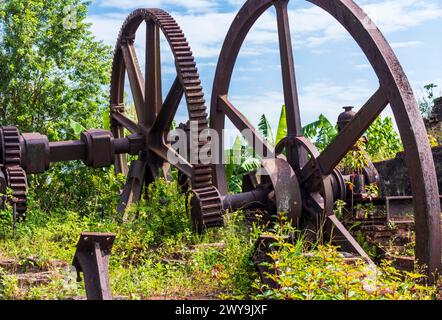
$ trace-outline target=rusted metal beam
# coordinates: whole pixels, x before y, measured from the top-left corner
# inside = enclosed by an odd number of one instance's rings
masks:
[[[146,123],[149,127],[153,125],[159,112],[160,112],[162,104],[162,90],[161,67],[160,44],[160,38],[159,27],[152,21],[146,21],[146,57],[145,76],[146,74],[145,87],[146,96],[145,103],[145,107],[144,107],[149,115],[149,117]]]
[[[73,260],[73,264],[77,271],[79,281],[81,278],[79,273],[83,273],[87,299],[90,300],[112,300],[112,296],[109,279],[109,258],[113,244],[115,240],[115,235],[110,233],[98,233],[84,232],[81,235],[77,245],[77,249]]]

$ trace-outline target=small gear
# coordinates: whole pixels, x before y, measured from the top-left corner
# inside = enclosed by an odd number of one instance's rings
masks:
[[[16,212],[20,218],[25,219],[25,214],[27,210],[27,176],[25,172],[22,168],[18,166],[12,167],[6,167],[6,176],[8,185],[12,190],[13,203],[16,205]]]
[[[5,126],[1,128],[1,137],[2,148],[3,152],[2,155],[2,160],[5,167],[20,166],[20,134],[19,130],[15,127],[11,126]]]
[[[209,228],[222,227],[226,224],[224,219],[222,199],[220,194],[216,187],[209,187],[200,189],[192,190],[191,207],[191,212],[193,221],[196,228],[199,233]]]
[[[21,160],[20,139],[20,132],[16,127],[10,126],[5,126],[0,128],[0,143],[2,167],[3,172],[8,187],[12,189],[12,201],[15,205],[15,211],[18,215],[18,217],[24,219],[27,208],[27,177],[26,173],[22,167],[20,167]]]

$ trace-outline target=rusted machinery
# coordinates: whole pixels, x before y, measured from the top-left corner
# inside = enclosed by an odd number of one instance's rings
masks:
[[[160,175],[169,176],[171,165],[178,170],[182,181],[187,181],[193,195],[191,202],[193,220],[197,230],[223,226],[225,209],[261,207],[274,212],[286,211],[295,228],[312,231],[315,236],[322,229],[325,240],[332,240],[346,252],[359,254],[369,260],[364,251],[333,213],[335,200],[346,199],[346,178],[335,168],[389,103],[393,111],[405,149],[405,156],[413,191],[416,232],[416,258],[433,272],[441,267],[440,204],[434,164],[423,121],[410,85],[393,51],[380,32],[358,5],[351,0],[307,0],[328,13],[344,26],[360,47],[370,62],[379,80],[379,87],[357,114],[347,110],[340,119],[341,131],[335,140],[320,154],[311,141],[303,137],[287,8],[288,0],[248,0],[234,20],[225,40],[219,59],[214,81],[210,114],[210,128],[217,132],[220,142],[217,147],[220,155],[224,154],[223,132],[226,116],[240,131],[247,130],[252,133],[245,137],[263,158],[261,174],[251,173],[245,176],[242,193],[228,194],[224,162],[214,163],[205,149],[210,148],[210,139],[200,139],[209,128],[209,122],[201,83],[190,47],[181,29],[169,14],[159,9],[140,9],[133,12],[124,23],[118,38],[113,64],[110,105],[111,131],[87,130],[79,141],[49,142],[46,136],[38,134],[22,134],[14,127],[1,127],[0,132],[2,173],[0,183],[3,190],[8,186],[12,187],[17,215],[23,216],[26,210],[26,174],[45,172],[52,162],[80,160],[95,168],[115,165],[116,172],[125,174],[127,179],[118,210],[123,211],[129,204],[140,200],[143,188]],[[230,83],[235,63],[244,40],[252,27],[262,14],[273,5],[276,9],[285,104],[287,109],[288,135],[274,149],[229,100]],[[190,150],[198,155],[206,153],[207,158],[197,157],[196,161],[181,157],[166,139],[183,95],[186,100],[190,124],[195,127],[190,132]],[[174,56],[177,76],[164,100],[162,96],[160,44],[160,30],[165,36]],[[134,44],[136,31],[144,21],[146,25],[146,69],[143,75],[136,56]],[[137,114],[137,121],[129,118],[125,112],[124,98],[126,73],[128,78]],[[367,183],[376,182],[377,176],[369,165],[359,179]],[[170,163],[171,154],[179,159],[178,163]],[[138,157],[129,164],[127,154]]]
[[[333,225],[340,234],[340,245],[346,243],[345,250],[365,255],[359,246],[333,214],[334,201],[343,197],[342,190],[343,180],[336,168],[338,164],[389,103],[393,111],[405,149],[405,156],[413,191],[416,235],[416,259],[433,271],[441,267],[440,209],[439,194],[433,160],[424,124],[410,85],[393,51],[379,30],[358,5],[350,0],[308,0],[313,4],[323,9],[336,19],[351,35],[365,54],[380,81],[380,87],[367,102],[342,130],[334,141],[320,154],[312,144],[302,136],[302,132],[287,7],[288,1],[259,0],[246,2],[235,19],[226,37],[219,59],[212,92],[211,127],[220,133],[224,127],[226,115],[239,130],[249,129],[255,133],[249,140],[260,142],[265,153],[275,155],[277,159],[270,163],[263,162],[263,166],[269,173],[271,177],[284,178],[272,181],[275,192],[276,202],[282,204],[277,208],[288,211],[294,223],[302,229],[317,229],[325,221],[325,231],[330,231]],[[287,108],[288,136],[274,149],[270,146],[232,104],[228,98],[231,77],[239,51],[248,32],[260,16],[273,5],[276,9],[277,17],[285,103]],[[215,165],[215,184],[222,195],[227,195],[225,167],[221,165]],[[291,190],[285,199],[277,199],[281,195],[286,195],[279,190]],[[285,148],[286,158],[280,156]]]
[[[110,287],[109,272],[109,258],[113,244],[115,240],[115,235],[110,233],[95,233],[85,232],[82,233],[78,242],[76,252],[72,263],[77,272],[77,280],[81,282],[81,273],[83,273],[85,287],[88,300],[112,300],[112,296]]]

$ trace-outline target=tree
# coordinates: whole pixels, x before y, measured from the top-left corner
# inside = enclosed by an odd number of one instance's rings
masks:
[[[78,128],[102,127],[102,112],[108,113],[108,90],[112,52],[111,48],[96,40],[90,30],[90,25],[85,22],[88,2],[80,0],[0,0],[0,124],[5,125],[15,125],[23,132],[40,132],[48,135],[50,140],[79,139]],[[85,213],[108,212],[114,204],[120,184],[116,182],[111,169],[88,169],[81,162],[52,164],[51,170],[44,174],[30,177],[30,210],[38,206],[49,213],[79,210]]]
[[[72,132],[69,128],[70,119],[73,119],[85,127],[95,127],[100,125],[97,120],[100,108],[106,105],[108,93],[104,86],[109,84],[111,49],[102,43],[95,40],[90,30],[89,24],[85,23],[88,2],[80,0],[1,0],[0,7],[0,119],[2,125],[16,125],[24,132],[35,131],[47,134],[51,140],[72,138]]]
[[[432,112],[434,106],[434,102],[435,96],[434,91],[437,87],[437,85],[436,85],[432,83],[429,84],[424,86],[426,96],[420,99],[419,100],[419,108],[422,114],[422,115],[425,119],[429,119],[430,116]]]
[[[333,140],[338,134],[337,125],[334,126],[323,114],[320,114],[318,120],[307,125],[303,129],[303,135],[308,138],[315,143],[315,146],[322,152]]]

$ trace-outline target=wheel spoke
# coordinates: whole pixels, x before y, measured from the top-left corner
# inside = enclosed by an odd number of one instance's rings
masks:
[[[146,79],[145,86],[146,97],[145,104],[146,108],[150,116],[146,124],[153,125],[156,117],[160,111],[162,104],[162,92],[161,69],[160,42],[160,34],[158,26],[157,27],[153,21],[148,21],[146,24],[146,58],[145,75]]]
[[[353,119],[338,135],[317,159],[317,162],[322,175],[330,175],[332,172],[349,151],[356,143],[385,108],[388,104],[388,99],[382,89],[380,87],[360,110]],[[316,161],[310,161],[302,170],[303,176],[307,178],[312,175],[313,171],[317,169],[314,165]]]
[[[244,135],[244,138],[246,138],[250,146],[254,148],[257,151],[263,151],[263,154],[258,154],[259,156],[264,157],[274,157],[274,148],[266,141],[246,118],[243,114],[242,114],[228,101],[227,96],[219,96],[219,104],[226,116],[230,119],[237,129],[243,133],[243,131],[247,130],[249,134]]]
[[[123,57],[125,64],[129,80],[132,93],[137,114],[139,123],[144,124],[148,118],[146,110],[144,107],[145,103],[145,93],[144,88],[145,84],[136,55],[134,46],[130,44],[125,44],[121,46]]]
[[[117,211],[123,214],[127,207],[134,203],[138,202],[141,198],[142,189],[144,184],[144,179],[146,163],[140,160],[134,160],[131,164],[124,189],[121,196]]]
[[[177,77],[174,82],[164,102],[163,106],[160,111],[152,128],[152,133],[161,135],[171,129],[172,123],[181,101],[184,93],[183,87],[178,77]]]
[[[302,128],[296,80],[294,61],[287,6],[289,0],[275,1],[277,17],[280,53],[285,105],[286,105],[288,137],[298,137],[302,136]],[[295,145],[287,149],[287,155],[288,161],[292,166],[296,170],[304,166],[307,161],[307,155],[303,150]]]
[[[162,146],[150,146],[150,150],[161,158],[166,162],[170,163],[171,165],[175,167],[184,174],[189,177],[192,177],[193,173],[193,168],[191,164],[184,158],[176,152],[176,150],[165,144],[160,145]],[[171,157],[172,157],[178,161],[172,161]]]
[[[371,98],[367,102],[356,115],[355,117],[326,149],[319,157],[318,161],[324,175],[328,175],[331,174],[333,170],[362,136],[370,126],[382,112],[388,104],[388,99],[380,87]]]
[[[142,132],[142,130],[138,124],[137,124],[133,121],[122,114],[120,113],[113,113],[112,116],[113,119],[126,129],[130,131],[130,132],[134,134],[137,133],[141,134]]]
[[[364,250],[335,215],[333,212],[333,202],[329,200],[332,199],[332,195],[324,189],[325,194],[321,196],[317,196],[309,195],[306,200],[309,205],[304,209],[314,216],[319,228],[324,228],[325,233],[335,244],[340,246],[343,251],[360,255],[367,263],[374,265],[370,258]],[[330,191],[331,191],[331,188],[326,188]],[[328,201],[326,197],[330,197]],[[330,183],[330,181],[325,183]]]
[[[358,254],[368,263],[373,266],[375,265],[364,250],[354,238],[344,226],[338,219],[335,215],[329,215],[327,223],[330,225],[326,228],[331,230],[327,231],[329,232],[333,240],[334,237],[336,242],[339,244],[343,250]]]

